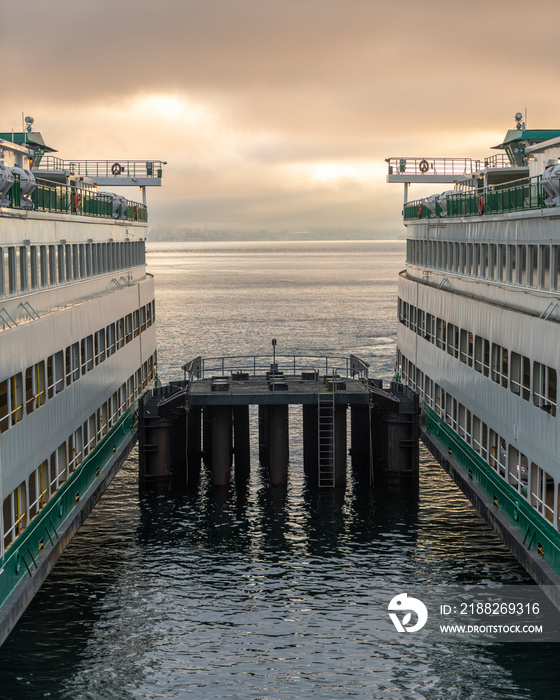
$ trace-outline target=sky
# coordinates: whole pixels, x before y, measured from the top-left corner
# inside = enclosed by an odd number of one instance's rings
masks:
[[[98,0],[94,2],[62,0],[26,0],[25,4],[6,3],[0,13],[4,62],[0,87],[0,130],[21,129],[22,112],[35,118],[35,127],[63,159],[160,159],[166,161],[163,189],[148,191],[150,227],[283,232],[338,229],[391,239],[402,234],[402,185],[385,183],[387,156],[485,157],[513,125],[516,111],[526,112],[529,128],[560,128],[559,1],[433,0]],[[411,200],[431,193],[420,186],[411,187]],[[140,199],[140,192],[126,190],[129,199]]]

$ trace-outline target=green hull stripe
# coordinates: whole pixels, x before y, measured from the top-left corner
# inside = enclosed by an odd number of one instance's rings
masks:
[[[79,503],[89,497],[88,492],[100,474],[102,474],[116,452],[129,441],[131,432],[135,431],[132,416],[135,406],[130,406],[111,430],[84,460],[19,536],[10,546],[4,554],[0,571],[0,605],[1,607],[23,577],[30,577],[37,567],[36,560],[41,549],[54,545],[59,538],[58,531],[73,512]]]
[[[432,440],[439,442],[444,452],[448,452],[470,479],[475,482],[497,509],[520,534],[527,549],[532,549],[541,554],[544,560],[556,573],[560,575],[560,533],[530,505],[528,501],[493,470],[488,463],[448,426],[431,408],[424,404],[426,431]]]

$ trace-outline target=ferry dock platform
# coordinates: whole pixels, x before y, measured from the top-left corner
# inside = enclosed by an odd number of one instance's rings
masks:
[[[338,357],[277,356],[274,351],[273,356],[197,358],[183,365],[184,379],[153,390],[144,396],[139,406],[140,484],[147,487],[179,481],[187,485],[198,479],[202,462],[210,470],[213,487],[226,487],[234,470],[236,480],[250,473],[250,406],[258,406],[258,430],[259,462],[267,470],[271,486],[287,486],[289,465],[289,406],[301,405],[304,470],[308,485],[322,489],[343,488],[346,484],[347,457],[350,452],[354,473],[371,485],[375,475],[391,480],[418,481],[418,401],[414,393],[401,384],[393,383],[385,389],[382,381],[368,378],[369,365],[356,356]]]

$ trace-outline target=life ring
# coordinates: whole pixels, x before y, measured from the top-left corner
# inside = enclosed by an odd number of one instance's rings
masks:
[[[422,204],[418,204],[418,218],[421,219],[422,217]]]
[[[117,176],[121,174],[123,170],[122,166],[117,162],[116,162],[111,166],[111,171],[114,176]]]
[[[485,206],[484,203],[484,199],[483,195],[480,195],[478,199],[478,211],[479,215],[483,215]]]
[[[78,192],[74,192],[73,199],[73,208],[76,213],[78,211],[81,200],[81,196]]]
[[[428,160],[425,159],[421,160],[419,164],[419,168],[420,172],[424,174],[425,173],[429,170],[429,165]]]
[[[138,220],[138,205],[135,205],[134,210],[135,220]]]

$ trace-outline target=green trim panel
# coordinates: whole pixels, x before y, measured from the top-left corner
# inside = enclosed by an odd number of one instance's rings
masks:
[[[543,560],[560,576],[560,533],[531,506],[529,502],[494,471],[489,464],[453,431],[431,408],[424,404],[426,433],[434,440],[441,444],[445,452],[449,453],[469,478],[473,480],[499,511],[520,534],[527,549],[532,549],[542,555]]]

